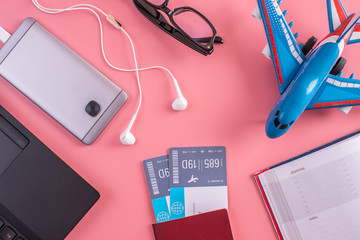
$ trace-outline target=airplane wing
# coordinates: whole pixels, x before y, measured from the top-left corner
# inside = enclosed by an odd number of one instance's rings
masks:
[[[277,0],[257,0],[259,8],[267,37],[268,43],[267,47],[269,48],[273,62],[277,77],[280,93],[282,94],[288,85],[300,68],[306,58],[302,52],[299,45],[297,43],[295,37],[291,31],[290,27],[286,20],[284,15],[279,6]]]
[[[355,74],[352,74],[350,78],[345,78],[338,76],[330,75],[330,73],[328,77],[320,87],[318,91],[313,98],[306,109],[332,108],[337,107],[343,107],[356,105],[360,105],[360,80],[353,78]]]

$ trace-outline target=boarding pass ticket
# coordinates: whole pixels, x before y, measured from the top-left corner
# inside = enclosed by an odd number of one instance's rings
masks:
[[[170,175],[169,166],[169,160],[167,155],[163,156],[146,160],[143,163],[145,172],[152,201],[152,203],[157,223],[158,222],[162,222],[170,220],[169,204],[170,204],[169,179]]]
[[[176,219],[196,214],[229,207],[228,206],[227,182],[226,165],[226,152],[225,147],[220,146],[218,147],[197,147],[171,148],[169,151],[170,187],[170,211],[171,219]]]

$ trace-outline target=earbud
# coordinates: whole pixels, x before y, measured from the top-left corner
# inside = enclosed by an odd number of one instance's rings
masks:
[[[127,145],[133,145],[136,141],[135,137],[134,136],[130,131],[132,127],[137,116],[137,111],[133,116],[128,126],[125,130],[120,136],[120,140],[122,144]]]
[[[173,110],[180,111],[182,111],[186,109],[187,107],[187,101],[182,95],[180,96],[176,99],[174,101],[172,104],[172,106]]]
[[[180,111],[182,111],[186,109],[187,107],[187,101],[183,96],[181,92],[180,88],[177,81],[173,75],[171,73],[170,75],[172,76],[174,84],[178,97],[177,100],[176,98],[172,104],[172,106],[173,110]]]
[[[120,140],[122,144],[127,145],[132,145],[134,144],[136,140],[134,136],[131,132],[123,132],[120,136]]]

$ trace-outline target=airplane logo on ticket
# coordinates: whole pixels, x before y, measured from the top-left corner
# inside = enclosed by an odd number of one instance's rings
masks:
[[[195,183],[200,179],[198,178],[193,176],[195,175],[192,175],[190,181],[189,179],[188,183]]]

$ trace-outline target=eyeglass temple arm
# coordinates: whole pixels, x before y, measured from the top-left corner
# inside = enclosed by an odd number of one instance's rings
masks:
[[[210,41],[211,39],[211,37],[205,37],[203,38],[193,38],[194,40],[198,42],[202,42],[205,43]],[[220,36],[216,36],[214,42],[214,43],[218,43],[223,44],[223,40]]]

